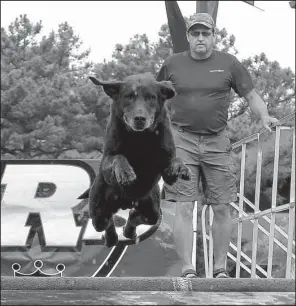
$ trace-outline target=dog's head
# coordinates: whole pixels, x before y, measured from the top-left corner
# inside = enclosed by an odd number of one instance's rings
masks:
[[[125,81],[119,82],[102,82],[93,77],[90,78],[94,84],[102,86],[105,92],[114,102],[114,106],[116,110],[116,114],[121,118],[127,127],[135,131],[143,131],[153,126],[162,110],[165,101],[174,97],[175,95],[175,91],[170,81],[163,81],[159,82],[149,73],[146,74],[134,75],[127,77]]]

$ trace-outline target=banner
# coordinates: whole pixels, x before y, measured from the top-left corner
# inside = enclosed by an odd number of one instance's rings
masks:
[[[215,23],[216,23],[218,10],[219,1],[196,1],[196,12],[199,13],[206,13],[210,14],[213,18]]]
[[[242,1],[245,2],[253,6],[254,6],[255,2],[256,1]]]
[[[189,45],[186,36],[186,24],[179,7],[177,3],[177,1],[165,1],[166,10],[167,14],[168,24],[172,40],[173,48],[173,52],[175,53],[179,53],[185,51],[189,49]]]
[[[90,186],[98,172],[98,160],[1,160],[1,276],[16,276],[31,275],[54,276],[84,276],[95,277],[118,276],[159,276],[176,277],[181,275],[181,264],[177,255],[172,234],[173,219],[175,214],[175,203],[163,201],[161,205],[162,219],[155,226],[141,225],[136,228],[140,243],[136,244],[123,236],[122,229],[128,217],[128,210],[120,210],[115,216],[115,224],[119,239],[118,245],[112,248],[104,247],[103,232],[96,232],[88,216],[87,198],[79,201],[78,197]]]

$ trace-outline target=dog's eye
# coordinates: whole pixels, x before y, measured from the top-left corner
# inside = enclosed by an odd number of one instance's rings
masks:
[[[156,99],[156,96],[151,94],[147,94],[145,97],[146,100],[151,101]]]
[[[129,94],[125,95],[125,98],[128,100],[132,101],[134,98],[134,94],[130,93],[132,94]]]

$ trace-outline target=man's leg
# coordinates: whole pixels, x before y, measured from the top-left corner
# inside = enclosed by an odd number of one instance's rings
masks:
[[[199,167],[187,164],[191,172],[191,181],[185,181],[180,179],[174,184],[172,186],[164,185],[164,193],[166,201],[172,201],[176,202],[176,207],[173,225],[173,235],[177,253],[182,265],[182,275],[188,277],[197,277],[192,261],[193,239],[193,214],[194,202],[197,198],[197,189],[199,178],[198,168]],[[194,274],[189,273],[185,270],[193,270]],[[186,271],[185,275],[183,273]]]
[[[182,274],[188,269],[193,270],[191,275],[186,273],[186,277],[196,277],[196,273],[192,261],[193,231],[193,214],[194,202],[197,198],[198,193],[199,171],[199,161],[197,157],[196,136],[177,127],[173,127],[173,134],[176,147],[176,157],[181,158],[186,165],[190,168],[191,174],[191,180],[189,181],[178,179],[176,183],[171,186],[164,184],[164,198],[168,201],[172,201],[176,202],[176,213],[174,218],[173,231],[173,235],[176,247],[176,251],[182,263]]]
[[[230,204],[214,204],[210,207],[212,207],[214,214],[212,229],[213,239],[214,266],[214,271],[218,269],[226,267],[227,253],[229,249],[230,239],[231,241],[232,224],[232,220],[230,212]]]
[[[190,269],[195,270],[192,261],[193,234],[193,225],[192,221],[193,213],[194,202],[176,202],[176,214],[174,219],[173,232],[176,249],[177,253],[179,257],[182,261],[182,274],[186,270]],[[194,275],[188,273],[187,277],[193,277]]]
[[[205,196],[207,204],[211,204],[214,214],[213,225],[212,229],[213,239],[214,265],[214,277],[228,277],[225,270],[226,266],[227,254],[231,238],[232,226],[232,220],[230,212],[230,204],[227,204],[237,200],[236,171],[236,167],[231,155],[231,144],[228,136],[226,130],[225,130],[215,136],[204,137],[202,140],[205,150],[202,155],[202,161],[201,165],[202,173],[201,177],[204,189]],[[217,270],[222,271],[219,275]]]

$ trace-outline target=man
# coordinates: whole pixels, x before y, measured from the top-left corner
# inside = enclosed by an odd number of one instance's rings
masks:
[[[176,202],[176,214],[173,231],[177,252],[183,263],[182,272],[182,277],[198,277],[191,262],[193,234],[192,227],[192,216],[194,202],[197,198],[198,183],[201,178],[206,204],[211,204],[214,213],[213,226],[214,278],[225,278],[229,277],[225,267],[231,235],[232,225],[229,203],[237,200],[236,178],[235,167],[231,155],[231,145],[226,130],[231,87],[240,96],[246,99],[253,113],[260,117],[264,127],[270,131],[270,124],[277,122],[276,118],[270,117],[265,104],[256,92],[250,76],[245,67],[232,55],[214,49],[215,39],[215,26],[212,17],[205,13],[198,13],[191,18],[187,30],[187,34],[190,50],[185,52],[174,54],[165,60],[157,76],[158,80],[171,80],[178,94],[170,101],[171,117],[178,158],[182,158],[192,172],[192,177],[191,181],[178,180],[173,186],[164,185],[165,200]]]

